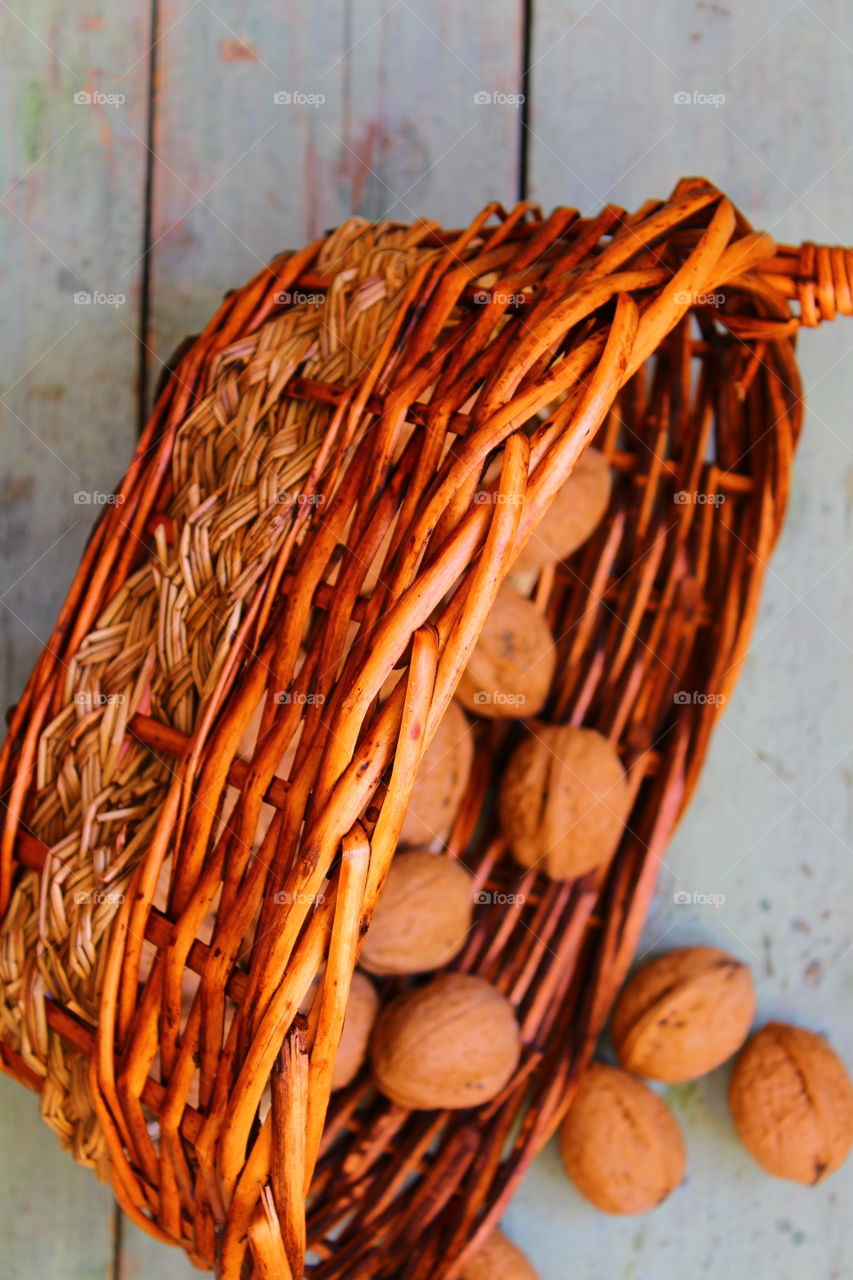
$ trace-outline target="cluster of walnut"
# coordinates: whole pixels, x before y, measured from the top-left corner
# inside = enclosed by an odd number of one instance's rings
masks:
[[[713,947],[696,946],[667,952],[643,967],[625,987],[613,1011],[612,1036],[620,1067],[593,1061],[583,1075],[560,1130],[559,1142],[564,1168],[577,1189],[599,1210],[612,1214],[641,1214],[661,1203],[683,1181],[686,1163],[685,1146],[680,1128],[667,1103],[633,1072],[664,1083],[692,1080],[716,1068],[739,1050],[729,1082],[729,1104],[736,1130],[748,1152],[768,1173],[808,1185],[816,1184],[841,1166],[853,1142],[853,1086],[842,1062],[821,1036],[793,1026],[771,1021],[747,1040],[756,1005],[751,975],[743,964]],[[501,1232],[495,1232],[462,1272],[462,1280],[537,1280],[527,1258]]]
[[[474,881],[461,862],[443,852],[468,787],[474,752],[470,713],[482,719],[524,719],[532,728],[509,759],[499,797],[500,818],[511,853],[522,867],[538,866],[554,878],[572,878],[607,863],[619,840],[629,808],[628,788],[619,757],[608,740],[593,730],[531,722],[542,710],[551,691],[556,663],[555,641],[542,611],[522,592],[527,577],[571,554],[593,531],[607,508],[611,483],[609,465],[603,454],[589,450],[516,560],[512,580],[502,585],[459,683],[457,693],[422,759],[400,835],[400,844],[365,937],[338,1054],[333,1087],[348,1084],[368,1057],[376,1085],[394,1103],[412,1109],[463,1108],[485,1103],[501,1092],[515,1073],[520,1055],[520,1033],[514,1010],[503,994],[479,976],[445,970],[457,958],[472,927]],[[370,977],[429,975],[433,977],[381,1004]]]
[[[493,985],[476,975],[454,972],[438,972],[457,956],[471,928],[475,881],[456,859],[420,850],[402,850],[395,856],[364,944],[359,969],[355,972],[335,1066],[332,1089],[350,1084],[368,1056],[376,1085],[392,1102],[409,1109],[459,1109],[478,1105],[495,1097],[513,1076],[520,1056],[520,1032],[512,1005]],[[383,1005],[370,977],[402,977],[432,973],[426,985],[410,987]]]
[[[459,683],[457,693],[422,760],[400,835],[400,843],[365,938],[351,991],[332,1083],[335,1089],[350,1083],[368,1059],[375,1084],[390,1101],[408,1109],[456,1109],[480,1105],[498,1096],[515,1074],[521,1051],[521,1033],[512,1004],[497,988],[477,975],[446,970],[459,954],[472,926],[475,881],[460,861],[443,852],[468,786],[475,748],[470,717],[527,721],[528,731],[509,759],[498,797],[499,814],[509,850],[522,868],[538,867],[554,879],[574,878],[605,865],[615,851],[629,811],[629,789],[618,754],[610,742],[594,730],[536,722],[551,692],[557,659],[554,637],[541,610],[528,598],[531,576],[573,553],[592,533],[607,509],[611,485],[610,465],[602,454],[590,448],[515,561],[512,578],[501,587]],[[501,1232],[494,1232],[464,1267],[462,1280],[480,1280],[499,1275],[508,1280],[536,1280],[536,1273],[522,1253]],[[383,1005],[371,979],[431,975],[426,983],[409,987]]]
[[[746,1149],[770,1174],[813,1184],[840,1166],[853,1143],[853,1086],[839,1058],[819,1035],[793,1027],[771,1022],[747,1040],[756,1009],[755,989],[748,967],[714,947],[698,946],[675,949],[659,956],[639,970],[620,995],[613,1012],[611,1030],[619,1068],[593,1062],[582,1079],[561,1128],[560,1143],[565,1170],[582,1194],[602,1211],[619,1214],[643,1213],[653,1208],[681,1183],[685,1169],[685,1146],[677,1123],[666,1102],[638,1077],[669,1083],[693,1080],[720,1066],[740,1050],[731,1075],[729,1103],[735,1127]]]
[[[521,1053],[521,1034],[512,1004],[497,988],[477,975],[446,970],[461,952],[473,923],[474,880],[460,861],[443,853],[468,787],[475,749],[469,716],[526,722],[498,785],[497,812],[509,852],[522,869],[535,868],[559,881],[602,872],[615,854],[628,820],[633,791],[613,742],[593,728],[542,722],[557,663],[556,647],[546,618],[529,596],[531,576],[571,553],[592,533],[608,506],[610,469],[602,454],[589,450],[514,564],[512,577],[502,586],[461,679],[453,701],[421,763],[394,859],[367,934],[352,989],[332,1087],[349,1084],[368,1058],[376,1087],[394,1104],[409,1109],[456,1109],[480,1105],[498,1096],[514,1077]],[[841,1062],[823,1040],[807,1032],[772,1022],[747,1041],[757,1005],[749,968],[714,947],[698,946],[669,951],[642,967],[620,994],[612,1017],[612,1040],[619,1066],[593,1063],[583,1076],[560,1129],[560,1149],[567,1174],[586,1198],[605,1213],[645,1213],[663,1200],[683,1181],[686,1159],[681,1129],[666,1103],[644,1080],[675,1083],[699,1078],[739,1053],[728,1094],[735,1127],[748,1151],[771,1174],[815,1183],[842,1163],[853,1140],[853,1088]],[[496,1231],[464,1267],[462,1280],[536,1280],[529,1262],[506,1237]],[[370,978],[431,975],[382,1004]]]

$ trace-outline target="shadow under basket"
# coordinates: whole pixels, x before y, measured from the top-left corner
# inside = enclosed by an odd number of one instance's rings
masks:
[[[0,866],[0,1052],[5,1070],[41,1094],[43,1116],[78,1160],[98,1169],[134,1221],[222,1276],[322,1280],[450,1280],[493,1227],[531,1160],[558,1124],[633,955],[662,854],[696,782],[712,729],[746,652],[764,570],[783,518],[803,408],[793,343],[799,327],[853,312],[853,254],[841,248],[776,246],[703,179],[683,179],[668,200],[582,217],[571,208],[487,207],[464,231],[352,219],[300,252],[284,254],[224,302],[203,333],[176,354],[127,474],[94,530],[55,629],[12,716],[0,766],[5,807]],[[615,479],[608,514],[579,552],[523,583],[557,637],[557,670],[543,720],[595,727],[618,747],[634,802],[620,847],[605,871],[561,883],[514,864],[494,818],[494,783],[521,728],[476,722],[475,768],[446,850],[474,870],[480,905],[456,969],[483,974],[513,1002],[524,1037],[519,1069],[494,1102],[462,1112],[406,1112],[377,1094],[367,1069],[330,1099],[331,1074],[352,973],[395,848],[418,764],[447,707],[501,583],[590,440],[607,456]],[[301,1008],[316,983],[317,1034],[309,1040]]]

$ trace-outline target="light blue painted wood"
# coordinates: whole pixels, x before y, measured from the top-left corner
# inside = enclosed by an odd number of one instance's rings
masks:
[[[0,412],[3,420],[2,536],[0,697],[4,707],[14,700],[55,620],[102,496],[108,494],[123,472],[135,431],[140,271],[138,260],[143,231],[148,8],[144,0],[115,7],[96,2],[82,10],[51,0],[35,6],[3,6],[0,92],[3,126],[0,220],[2,232]],[[86,305],[74,299],[87,293],[95,299]],[[74,501],[79,492],[91,499],[86,505]],[[91,96],[90,103],[74,101],[79,94]]]
[[[197,1280],[203,1273],[193,1266],[183,1251],[163,1244],[137,1227],[125,1218],[122,1227],[121,1266],[120,1280],[149,1280],[156,1276],[158,1280]]]
[[[669,851],[640,952],[705,941],[724,947],[753,965],[758,984],[760,1022],[776,1017],[822,1031],[853,1066],[851,829],[851,636],[853,629],[850,534],[853,439],[847,407],[853,394],[853,322],[843,319],[800,338],[800,359],[807,396],[806,425],[796,464],[788,521],[770,568],[755,636],[738,688],[717,732],[696,798]],[[733,195],[754,223],[783,239],[853,243],[853,168],[849,158],[853,14],[840,3],[681,6],[670,0],[652,6],[616,0],[589,7],[539,0],[533,41],[531,193],[545,204],[578,204],[587,212],[610,200],[635,208],[645,197],[666,195],[681,173],[704,173]],[[566,1183],[553,1143],[536,1164],[507,1215],[506,1227],[529,1252],[544,1280],[560,1280],[569,1273],[587,1280],[673,1280],[684,1276],[841,1279],[850,1273],[852,1164],[815,1189],[771,1179],[752,1163],[734,1136],[725,1102],[727,1067],[701,1081],[666,1091],[685,1131],[689,1173],[685,1185],[651,1216],[625,1220],[598,1215]],[[723,906],[675,904],[677,891],[726,895]],[[724,105],[675,104],[673,93],[725,93]]]
[[[55,620],[98,507],[98,500],[75,504],[74,494],[107,495],[125,467],[135,434],[140,268],[134,265],[142,241],[147,85],[148,4],[143,0],[111,6],[96,0],[82,8],[44,0],[37,5],[5,4],[0,12],[0,109],[2,113],[0,176],[0,315],[2,450],[0,495],[0,698],[3,707],[14,701]],[[57,1280],[103,1280],[112,1275],[115,1217],[111,1192],[65,1153],[39,1116],[37,1099],[4,1077],[0,1081],[0,1276],[5,1280],[42,1276]],[[124,295],[122,304],[74,302],[78,293]]]
[[[352,213],[408,221],[425,215],[463,226],[487,200],[515,201],[519,175],[519,123],[517,107],[505,102],[477,103],[474,94],[517,94],[521,63],[521,13],[516,0],[500,0],[478,14],[450,2],[361,0],[351,6],[332,0],[286,12],[276,3],[249,7],[233,2],[193,6],[161,0],[157,83],[151,262],[151,346],[160,359],[166,359],[182,338],[205,323],[226,289],[242,283],[282,247],[299,247]],[[125,1280],[161,1272],[176,1278],[196,1274],[187,1261],[127,1223],[123,1249]],[[153,359],[152,377],[159,377],[158,358]]]
[[[161,356],[206,319],[224,289],[241,281],[282,246],[297,246],[351,211],[408,218],[410,210],[461,223],[492,195],[512,201],[517,181],[517,108],[473,102],[473,93],[517,93],[521,6],[504,0],[483,10],[443,4],[322,3],[318,8],[161,3],[152,273],[152,343]],[[851,608],[849,538],[853,477],[849,423],[851,324],[841,321],[800,341],[809,408],[787,524],[769,576],[752,652],[717,736],[694,804],[671,848],[642,947],[709,941],[729,948],[757,967],[761,1018],[782,1017],[825,1031],[852,1063],[849,845]],[[785,239],[853,240],[853,169],[848,155],[853,19],[840,1],[739,6],[612,0],[586,5],[536,0],[529,142],[531,193],[547,207],[564,202],[591,211],[607,199],[634,207],[650,195],[665,195],[682,173],[704,172],[730,191],[753,221]],[[73,271],[62,276],[51,253],[4,212],[2,308],[5,389],[40,356],[7,401],[65,462],[52,457],[12,418],[5,562],[13,574],[35,565],[19,586],[17,611],[35,632],[50,625],[79,552],[80,527],[47,550],[68,521],[69,465],[104,492],[125,465],[134,418],[134,341],[105,309],[79,317],[74,305],[49,302],[70,282],[134,297],[141,269],[141,155],[127,125],[143,136],[144,59],[127,78],[129,115],[69,115],[67,87],[123,91],[114,80],[145,45],[142,6],[74,14],[42,0],[22,15],[67,67],[6,13],[4,164],[17,183],[8,201]],[[727,1119],[724,1069],[697,1084],[667,1093],[685,1129],[690,1169],[687,1184],[652,1216],[622,1220],[597,1215],[567,1185],[552,1146],[536,1164],[506,1218],[507,1229],[529,1252],[544,1280],[681,1280],[685,1276],[843,1280],[849,1270],[851,1167],[814,1190],[767,1179],[739,1148]],[[87,1172],[76,1168],[38,1118],[35,1100],[0,1078],[0,1278],[107,1276],[111,1250],[109,1196]],[[122,1280],[197,1275],[186,1258],[125,1225]],[[20,627],[6,636],[10,697],[38,648],[36,638]],[[722,907],[675,905],[676,890],[726,895]],[[325,94],[324,104],[275,104],[273,93]],[[678,92],[726,95],[721,106],[673,101]],[[97,150],[103,121],[111,141]]]
[[[5,1075],[0,1075],[0,1277],[4,1280],[33,1280],[33,1276],[53,1280],[113,1280],[113,1200],[110,1190],[59,1148],[55,1135],[39,1117],[37,1098]]]
[[[724,187],[748,216],[780,238],[849,241],[850,161],[849,123],[853,101],[850,9],[840,0],[794,1],[786,6],[767,0],[741,5],[708,2],[689,7],[672,0],[652,4],[621,0],[574,6],[563,0],[538,0],[532,44],[532,107],[529,126],[531,195],[546,205],[574,202],[587,213],[610,201],[634,208],[645,198],[667,195],[682,174],[704,174]],[[692,99],[685,104],[674,100],[679,93]]]
[[[152,233],[152,346],[161,360],[204,323],[226,290],[242,283],[282,248],[298,248],[352,213],[410,221],[421,215],[465,223],[487,199],[514,199],[518,181],[519,112],[510,105],[475,103],[475,93],[517,93],[521,55],[521,21],[518,0],[500,0],[478,14],[454,4],[422,0],[388,5],[386,0],[323,0],[310,6],[246,5],[230,0],[212,6],[165,0],[161,4]]]

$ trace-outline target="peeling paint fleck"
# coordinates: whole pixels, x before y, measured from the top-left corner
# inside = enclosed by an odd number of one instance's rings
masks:
[[[20,135],[26,158],[31,164],[38,159],[41,149],[39,140],[41,125],[46,106],[43,86],[39,81],[29,80],[21,95],[20,120]]]
[[[220,43],[220,55],[222,60],[226,62],[241,61],[259,61],[258,54],[249,43],[239,38],[234,39],[223,39]]]
[[[35,490],[35,478],[31,475],[20,475],[0,480],[0,547],[5,558],[21,552],[27,547],[30,531],[30,512]]]

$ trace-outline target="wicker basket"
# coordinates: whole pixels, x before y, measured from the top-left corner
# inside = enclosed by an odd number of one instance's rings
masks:
[[[762,574],[783,518],[802,407],[793,343],[798,326],[853,312],[853,254],[843,249],[776,247],[701,178],[634,212],[486,208],[464,232],[353,219],[301,252],[284,254],[224,304],[175,362],[125,478],[93,534],[53,634],[14,713],[0,765],[6,807],[0,866],[0,1048],[5,1069],[41,1094],[43,1115],[78,1159],[107,1175],[130,1218],[224,1277],[445,1280],[492,1227],[531,1159],[555,1128],[631,959],[663,851],[696,781],[713,723],[735,680],[754,620]],[[329,1102],[331,1070],[359,944],[391,861],[417,766],[442,717],[503,577],[593,436],[617,475],[609,516],[573,559],[543,572],[528,588],[558,638],[558,667],[545,718],[597,727],[617,744],[632,785],[633,809],[623,842],[605,874],[554,883],[509,861],[489,803],[490,784],[518,730],[478,724],[476,768],[447,849],[474,869],[478,886],[507,891],[515,905],[482,904],[457,967],[488,976],[516,1005],[525,1041],[520,1069],[495,1102],[471,1112],[409,1113],[379,1098],[365,1073]],[[309,1052],[300,1005],[319,972],[319,1026]],[[257,747],[244,759],[240,739],[260,713]],[[379,695],[393,669],[402,673],[389,697]]]

